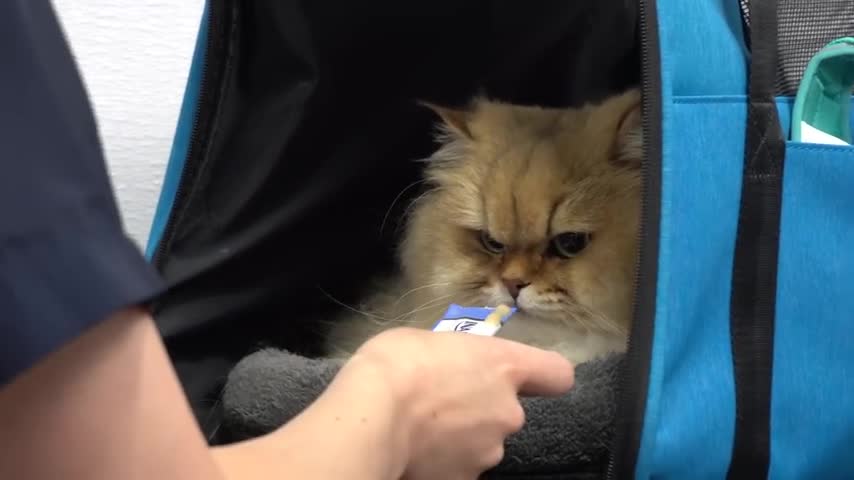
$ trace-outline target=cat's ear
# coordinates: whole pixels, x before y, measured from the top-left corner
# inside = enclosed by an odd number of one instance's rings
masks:
[[[472,138],[471,132],[469,128],[469,124],[471,113],[468,109],[460,108],[455,108],[440,106],[430,102],[422,101],[418,101],[419,104],[431,110],[438,115],[449,129],[463,137],[470,139]]]
[[[643,152],[643,128],[640,97],[636,96],[636,101],[631,102],[629,107],[624,113],[620,121],[617,132],[616,156],[615,161],[622,166],[640,168]]]

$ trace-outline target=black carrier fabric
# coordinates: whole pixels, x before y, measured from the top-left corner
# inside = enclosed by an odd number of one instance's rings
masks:
[[[239,359],[263,346],[275,346],[312,356],[323,333],[322,322],[339,308],[329,297],[348,303],[356,301],[371,278],[381,270],[393,267],[392,254],[400,224],[395,221],[418,190],[419,167],[417,161],[434,151],[434,116],[416,104],[417,99],[448,105],[461,104],[477,92],[515,103],[567,106],[597,100],[636,84],[639,76],[636,0],[510,2],[474,0],[465,1],[391,2],[211,0],[202,88],[188,157],[169,222],[153,259],[172,287],[156,306],[156,316],[171,355],[200,422],[211,442],[217,444],[217,403],[226,374]],[[387,214],[393,221],[380,228]]]
[[[854,3],[850,0],[777,0],[777,20],[778,24],[777,43],[777,67],[776,94],[782,96],[794,96],[797,92],[799,85],[807,64],[814,54],[832,40],[842,37],[854,35]],[[750,0],[739,0],[746,28],[750,26]]]

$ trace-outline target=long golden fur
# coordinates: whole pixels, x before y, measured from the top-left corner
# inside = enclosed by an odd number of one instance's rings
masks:
[[[365,302],[359,314],[338,319],[328,338],[328,354],[347,354],[380,330],[401,324],[429,329],[451,302],[475,306],[514,302],[510,292],[516,289],[521,313],[513,317],[499,335],[560,352],[577,363],[606,352],[623,350],[629,325],[640,209],[640,163],[642,144],[638,91],[632,90],[601,102],[574,109],[557,109],[507,104],[477,98],[466,109],[455,110],[428,105],[442,117],[441,146],[425,167],[425,178],[431,188],[414,203],[399,252],[401,276],[389,279],[379,293]]]

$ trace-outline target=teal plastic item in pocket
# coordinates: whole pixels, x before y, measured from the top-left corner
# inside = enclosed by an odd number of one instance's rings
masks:
[[[798,91],[794,107],[791,134],[791,140],[795,142],[817,143],[843,145],[853,143],[850,124],[850,114],[851,92],[854,87],[854,38],[844,37],[831,42],[817,53],[808,64]]]

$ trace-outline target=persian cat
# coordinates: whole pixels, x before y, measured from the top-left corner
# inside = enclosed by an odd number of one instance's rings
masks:
[[[519,310],[497,335],[559,352],[577,364],[607,352],[624,350],[630,321],[640,208],[642,134],[639,91],[633,89],[595,104],[566,109],[514,105],[477,98],[461,110],[425,104],[440,116],[440,147],[428,161],[423,175],[430,188],[414,202],[399,249],[400,275],[382,282],[376,293],[361,305],[358,314],[347,314],[334,323],[325,347],[329,356],[349,356],[363,341],[385,329],[399,325],[430,329],[450,303],[478,306],[515,305]]]

